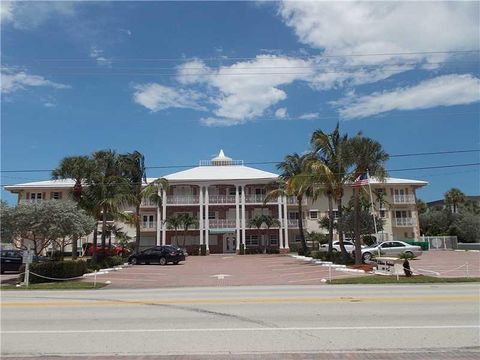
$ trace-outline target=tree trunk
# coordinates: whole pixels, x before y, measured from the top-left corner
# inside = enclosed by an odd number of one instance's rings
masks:
[[[93,244],[92,259],[92,263],[94,263],[94,265],[97,261],[97,252],[98,234],[98,221],[97,221],[94,229],[93,236]]]
[[[78,240],[77,236],[74,236],[72,240],[72,260],[76,260],[77,259],[78,247]]]
[[[103,208],[102,221],[102,229],[101,242],[102,252],[105,252],[106,242],[106,235],[107,217],[107,212],[105,208]]]
[[[328,214],[329,220],[329,227],[328,232],[329,230],[328,247],[328,252],[331,253],[333,249],[333,229],[334,225],[333,206],[333,200],[331,195],[329,195],[328,198],[328,208],[329,216]]]
[[[359,208],[359,193],[358,188],[354,187],[353,189],[354,203],[354,234],[355,256],[355,264],[357,264],[358,265],[362,263],[361,244],[360,233],[360,221],[359,217],[360,213]]]
[[[349,255],[344,245],[344,234],[342,230],[340,228],[338,231],[339,239],[339,243],[342,255],[342,256],[345,260],[349,258]],[[342,215],[343,211],[342,209],[343,205],[342,203],[342,199],[341,197],[337,199],[338,214],[338,218],[340,219]]]
[[[65,238],[62,238],[61,243],[61,251],[60,260],[63,261],[64,259],[65,243]]]
[[[137,205],[135,211],[136,220],[135,222],[136,230],[135,249],[135,253],[139,253],[140,243],[141,224],[140,223],[140,207],[141,206]]]
[[[112,234],[110,230],[109,234],[108,247],[108,254],[109,256],[112,255],[111,248],[111,244],[112,246],[111,242]]]
[[[189,228],[185,229],[183,236],[183,243],[182,247],[185,248],[186,238],[186,236],[188,229]]]
[[[302,200],[304,199],[300,197],[298,200],[298,209],[299,217],[298,221],[299,229],[301,240],[302,248],[304,252],[304,256],[308,254],[308,248],[305,237],[304,233],[303,222],[303,215]]]

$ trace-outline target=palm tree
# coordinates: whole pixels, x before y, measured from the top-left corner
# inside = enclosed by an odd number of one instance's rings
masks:
[[[298,223],[302,247],[305,254],[309,253],[305,237],[303,225],[303,199],[309,196],[312,196],[313,192],[312,191],[313,185],[308,175],[308,169],[312,158],[311,154],[300,155],[296,153],[285,156],[285,160],[277,165],[278,169],[282,170],[280,177],[281,181],[278,189],[273,190],[268,193],[265,198],[264,203],[282,196],[293,197],[296,199],[299,218]]]
[[[87,156],[73,156],[69,157],[66,157],[62,159],[58,167],[52,171],[52,179],[73,179],[75,183],[72,191],[74,200],[78,203],[80,203],[83,193],[83,185],[92,174],[94,170],[94,162]],[[72,259],[76,259],[78,251],[77,245],[77,239],[73,239],[72,244]],[[94,252],[96,252],[96,248],[94,248]]]
[[[273,217],[270,215],[262,215],[263,219],[263,223],[265,224],[266,230],[266,238],[270,228],[276,226],[280,227],[280,222],[277,218]],[[265,237],[264,246],[264,251],[266,254],[267,250],[267,240]]]
[[[183,247],[185,247],[186,239],[186,235],[188,231],[189,228],[198,224],[198,220],[188,213],[185,213],[178,216],[179,220],[180,220],[181,226],[183,229]]]
[[[131,188],[128,179],[122,176],[122,170],[118,155],[113,150],[103,150],[94,153],[92,157],[95,162],[95,170],[88,182],[88,186],[87,190],[89,197],[94,204],[94,208],[101,208],[102,229],[101,244],[103,249],[106,244],[106,235],[107,217],[116,217],[123,214],[123,210],[128,204],[131,198],[130,193]]]
[[[389,155],[384,151],[380,143],[370,138],[364,137],[360,133],[349,141],[351,149],[353,168],[351,178],[352,182],[360,176],[367,173],[380,180],[382,182],[387,175],[387,173],[385,166],[385,162],[389,159]],[[356,264],[361,264],[362,260],[361,251],[361,244],[359,222],[360,211],[359,200],[359,194],[358,189],[355,185],[353,188],[354,203],[355,253],[355,260]]]
[[[178,246],[178,239],[177,234],[178,236],[178,230],[182,225],[181,217],[180,215],[178,216],[173,216],[169,218],[167,218],[165,222],[167,227],[174,230],[175,239]]]
[[[452,188],[444,194],[445,204],[450,206],[452,214],[453,213],[457,213],[458,211],[459,204],[464,203],[465,203],[466,199],[465,195],[462,191],[457,188]]]
[[[344,186],[350,181],[347,171],[351,164],[351,160],[348,135],[340,135],[339,124],[338,122],[332,133],[328,134],[319,129],[312,134],[311,141],[313,151],[320,163],[326,166],[330,170],[326,193],[327,197],[332,197],[329,201],[329,216],[330,220],[329,235],[329,252],[332,249],[331,244],[333,237],[333,230],[332,226],[334,223],[333,202],[337,202],[337,209],[338,217],[341,217],[343,206],[342,200],[344,195]],[[344,235],[342,231],[338,231],[339,243],[342,254],[345,259],[349,256],[344,246]]]
[[[257,233],[258,241],[260,241],[261,235],[261,227],[263,226],[264,222],[264,215],[256,215],[256,216],[248,220],[248,226],[251,228],[255,228],[257,229]]]

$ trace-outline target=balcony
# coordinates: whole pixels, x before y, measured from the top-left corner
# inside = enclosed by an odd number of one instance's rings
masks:
[[[234,195],[209,195],[209,204],[235,204],[236,200],[236,196]]]
[[[199,196],[197,195],[173,195],[171,196],[167,196],[167,201],[165,202],[169,205],[194,205],[199,204]]]
[[[156,231],[157,226],[157,222],[142,222],[141,225],[141,230],[144,231]]]
[[[157,207],[157,206],[156,202],[150,199],[143,199],[142,204],[141,202],[141,207]]]
[[[413,194],[410,194],[406,195],[393,195],[394,204],[415,204],[415,197]]]
[[[395,220],[394,225],[398,227],[410,227],[414,226],[414,223],[413,218],[395,218]]]
[[[212,219],[208,220],[209,227],[210,229],[227,228],[236,228],[236,220],[234,219]]]
[[[298,201],[296,197],[290,196],[291,197],[287,197],[287,205],[298,205]],[[306,205],[307,204],[307,200],[308,199],[304,198],[302,200],[302,205]]]
[[[246,194],[245,197],[245,203],[248,204],[263,204],[265,199],[265,195],[263,194]],[[278,200],[275,198],[267,201],[267,203],[278,203]]]

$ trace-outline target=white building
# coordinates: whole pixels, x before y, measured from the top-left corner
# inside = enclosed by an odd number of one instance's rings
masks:
[[[327,232],[319,226],[318,220],[328,215],[327,198],[321,198],[313,202],[308,199],[304,200],[302,217],[298,212],[295,199],[283,197],[269,201],[264,205],[265,194],[275,188],[274,182],[278,179],[278,175],[243,165],[243,161],[233,160],[220,151],[219,155],[210,161],[201,161],[197,167],[163,176],[169,181],[169,188],[163,191],[163,205],[160,207],[146,200],[141,207],[142,217],[141,248],[155,245],[175,243],[185,247],[190,251],[198,249],[200,244],[204,244],[210,253],[231,253],[238,252],[242,243],[247,248],[266,246],[273,248],[278,248],[280,252],[288,252],[291,244],[299,241],[298,221],[303,218],[304,228],[308,231]],[[384,230],[376,236],[385,239],[413,240],[420,237],[416,200],[416,189],[428,184],[422,181],[392,178],[388,178],[383,182],[371,180],[372,189],[384,192],[385,204],[377,210],[378,214],[384,221]],[[50,180],[14,185],[5,188],[10,191],[18,194],[18,202],[35,202],[53,199],[58,200],[69,198],[74,182],[70,180]],[[189,213],[198,220],[198,226],[189,229],[185,235],[180,228],[175,238],[175,230],[168,228],[165,220],[181,213]],[[280,224],[269,229],[258,230],[249,226],[249,220],[259,214],[267,214],[278,219]],[[352,197],[352,188],[348,185],[345,189],[344,204]],[[122,225],[134,237],[134,229]]]

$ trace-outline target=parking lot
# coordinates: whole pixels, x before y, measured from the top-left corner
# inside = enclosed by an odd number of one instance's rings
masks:
[[[192,256],[188,257],[186,262],[176,265],[161,266],[157,265],[137,265],[96,277],[100,281],[111,281],[109,288],[145,288],[168,287],[201,286],[258,285],[276,285],[303,284],[307,285],[320,284],[322,279],[329,279],[329,267],[324,267],[300,260],[287,255],[247,255],[243,256],[229,255],[211,255],[206,257]],[[435,276],[456,277],[470,276],[475,277],[480,277],[480,252],[431,251],[425,253],[418,259],[411,261],[411,266],[423,274]],[[331,274],[332,278],[366,275],[336,271],[332,269]]]

